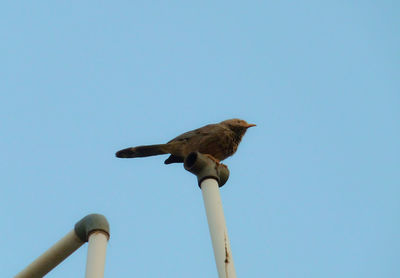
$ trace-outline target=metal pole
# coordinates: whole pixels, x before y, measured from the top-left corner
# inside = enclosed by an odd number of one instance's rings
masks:
[[[207,178],[202,181],[200,185],[202,192],[209,228],[211,238],[218,272],[219,278],[236,278],[236,274],[227,230],[220,194],[218,182],[212,178]]]
[[[66,235],[46,251],[23,270],[14,277],[17,278],[40,278],[44,276],[81,246],[85,243],[76,235],[75,230],[72,230]]]
[[[87,260],[86,269],[86,278],[104,278],[104,271],[106,255],[106,251],[108,239],[108,234],[101,231],[95,231],[89,235],[88,246]]]
[[[225,184],[229,177],[229,171],[227,166],[216,162],[206,155],[196,152],[192,152],[185,158],[184,165],[185,169],[197,176],[199,186],[201,188],[211,237],[219,278],[236,278],[233,260],[222,205],[219,188]]]

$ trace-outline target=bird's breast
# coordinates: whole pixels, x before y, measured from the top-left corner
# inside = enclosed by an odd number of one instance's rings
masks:
[[[226,133],[222,133],[217,136],[210,136],[204,139],[198,147],[198,151],[205,154],[209,154],[219,160],[223,160],[230,156],[236,152],[238,146],[231,136]]]

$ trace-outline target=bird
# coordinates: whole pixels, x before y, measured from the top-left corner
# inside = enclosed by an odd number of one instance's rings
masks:
[[[145,145],[127,148],[117,151],[115,155],[119,158],[129,158],[144,157],[167,154],[171,154],[164,162],[165,164],[178,163],[183,163],[186,157],[193,152],[198,152],[208,156],[217,163],[229,157],[235,153],[247,129],[257,125],[248,123],[244,120],[238,119],[229,119],[219,123],[206,125],[200,128],[186,132],[176,137],[165,144]]]

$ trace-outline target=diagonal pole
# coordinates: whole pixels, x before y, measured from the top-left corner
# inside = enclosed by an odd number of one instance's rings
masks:
[[[76,234],[74,230],[72,230],[36,259],[23,270],[14,277],[17,278],[39,278],[44,276],[80,247],[85,243]]]

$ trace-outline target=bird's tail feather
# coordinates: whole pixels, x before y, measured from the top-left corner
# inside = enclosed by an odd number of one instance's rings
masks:
[[[116,153],[116,157],[123,158],[127,158],[144,157],[158,155],[169,153],[164,150],[166,145],[167,144],[158,144],[156,145],[152,145],[140,146],[123,149],[117,152]]]

